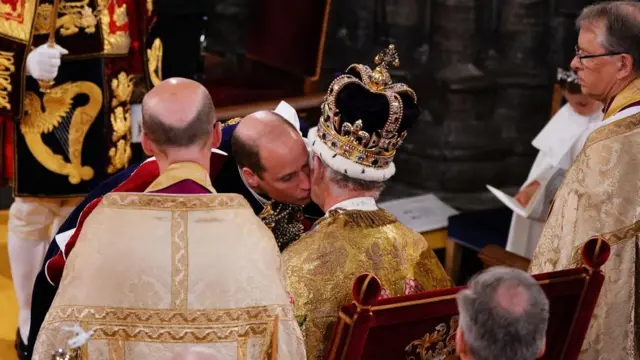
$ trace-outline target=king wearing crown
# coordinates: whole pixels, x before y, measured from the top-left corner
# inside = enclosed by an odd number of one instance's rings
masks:
[[[339,308],[352,300],[351,290],[353,281],[361,273],[374,273],[384,286],[383,296],[395,296],[433,289],[451,287],[451,282],[435,255],[422,236],[403,225],[391,214],[377,206],[376,201],[386,181],[396,173],[393,158],[411,126],[419,118],[420,111],[414,91],[404,84],[392,82],[388,70],[389,66],[399,66],[399,58],[392,45],[376,57],[377,68],[373,70],[363,65],[353,65],[330,85],[322,107],[322,116],[317,127],[309,131],[308,139],[311,145],[311,197],[326,213],[305,236],[285,250],[283,254],[288,289],[295,302],[295,315],[302,328],[309,358],[322,358]]]

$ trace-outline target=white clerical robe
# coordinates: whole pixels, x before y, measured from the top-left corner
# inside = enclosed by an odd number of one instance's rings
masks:
[[[79,349],[83,359],[93,360],[106,359],[167,360],[193,346],[206,348],[215,353],[217,359],[258,360],[274,358],[297,360],[306,358],[301,331],[295,319],[282,274],[280,254],[272,234],[254,214],[244,198],[234,194],[195,194],[110,193],[104,197],[84,223],[73,252],[68,257],[59,290],[43,324],[34,349],[34,360],[49,360],[55,349],[64,348],[71,336],[63,328],[77,325],[85,331],[93,329],[94,335]]]
[[[549,179],[544,188],[537,190],[543,192],[534,206],[529,218],[522,217],[514,213],[512,219],[506,250],[528,258],[532,257],[542,230],[549,205],[562,180],[564,173],[571,165],[581,150],[589,134],[602,123],[603,113],[599,110],[588,116],[577,114],[569,104],[565,104],[552,118],[549,123],[532,142],[533,146],[537,148],[539,152],[533,164],[527,179],[523,187],[537,179],[544,178]]]

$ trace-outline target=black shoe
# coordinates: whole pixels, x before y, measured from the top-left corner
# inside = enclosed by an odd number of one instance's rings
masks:
[[[19,329],[18,328],[16,335],[15,343],[14,346],[17,353],[18,360],[27,360],[27,347],[25,343],[23,341],[21,337]]]

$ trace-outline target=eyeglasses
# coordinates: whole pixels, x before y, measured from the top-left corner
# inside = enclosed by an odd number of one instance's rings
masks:
[[[575,56],[579,61],[581,66],[585,66],[584,65],[583,59],[589,59],[593,58],[606,57],[619,55],[626,54],[626,52],[609,52],[601,54],[589,55],[581,55],[580,53],[580,49],[577,44],[575,47]]]

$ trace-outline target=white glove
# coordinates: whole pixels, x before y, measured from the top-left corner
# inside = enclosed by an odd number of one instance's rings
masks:
[[[44,44],[31,51],[27,56],[26,65],[26,70],[27,74],[38,80],[44,80],[48,81],[56,78],[61,61],[61,56],[68,54],[67,50],[57,45],[53,48],[48,47],[48,44]]]

